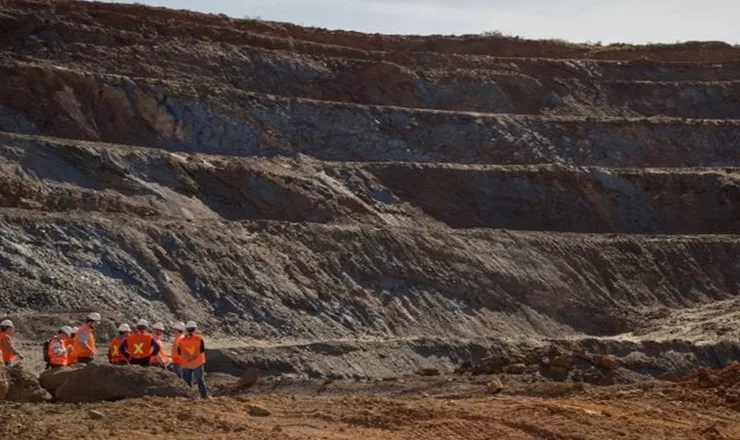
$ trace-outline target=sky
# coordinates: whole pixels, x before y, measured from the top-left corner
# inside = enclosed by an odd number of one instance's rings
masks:
[[[497,31],[526,38],[557,38],[575,42],[673,43],[679,41],[704,40],[717,40],[740,45],[740,0],[456,0],[206,0],[136,0],[143,4],[224,14],[237,18],[258,17],[265,20],[290,22],[309,26],[375,33],[428,35],[433,34],[458,35]],[[133,3],[133,1],[116,1],[122,3]]]

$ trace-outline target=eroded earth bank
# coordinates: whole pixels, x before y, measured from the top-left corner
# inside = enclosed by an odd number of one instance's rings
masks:
[[[141,317],[169,322],[195,318],[209,337],[209,368],[222,397],[198,405],[205,422],[180,416],[181,400],[142,400],[176,425],[192,423],[192,438],[422,438],[490,438],[492,432],[511,439],[620,438],[740,438],[731,382],[685,382],[700,367],[719,369],[740,358],[740,310],[740,48],[719,43],[654,46],[583,46],[492,37],[403,37],[366,35],[144,7],[85,2],[16,1],[0,5],[0,310],[17,323],[19,348],[31,357],[59,325],[76,322],[91,309],[104,314],[99,339],[112,336],[116,324]],[[3,405],[3,428],[15,438],[99,438],[106,420],[127,418],[126,401],[89,408],[54,404]],[[233,396],[232,382],[252,367],[262,376],[246,395]],[[494,398],[485,394],[492,375],[502,375],[506,389]],[[137,431],[138,438],[168,438],[168,422],[151,432]],[[272,408],[267,419],[249,416],[250,404]],[[55,433],[56,417],[76,426]],[[41,364],[31,359],[26,367],[38,373]]]

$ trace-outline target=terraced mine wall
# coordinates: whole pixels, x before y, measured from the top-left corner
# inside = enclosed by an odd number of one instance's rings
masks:
[[[738,337],[735,313],[740,287],[740,171],[740,49],[715,43],[649,47],[604,48],[491,38],[377,37],[123,5],[71,2],[48,4],[12,0],[0,6],[0,254],[0,309],[20,324],[22,341],[30,351],[56,326],[73,321],[92,308],[105,315],[101,338],[111,334],[115,323],[142,317],[167,321],[198,319],[214,345],[214,368],[231,372],[257,364],[267,372],[334,377],[382,377],[430,366],[449,370],[493,356],[515,357],[517,350],[579,340],[595,351],[649,360],[631,364],[640,373],[683,371],[698,365],[720,366],[736,357],[737,351],[726,343]]]

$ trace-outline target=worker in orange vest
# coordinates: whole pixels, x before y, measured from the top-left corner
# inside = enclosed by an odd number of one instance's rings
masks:
[[[197,382],[199,392],[202,398],[208,398],[208,394],[205,379],[205,375],[204,366],[206,362],[205,347],[204,341],[200,334],[196,333],[197,325],[194,321],[188,321],[185,326],[187,332],[178,344],[178,354],[182,357],[183,378],[188,385],[192,387],[193,380]]]
[[[173,327],[173,338],[171,350],[171,365],[170,369],[179,377],[182,378],[182,357],[178,353],[178,349],[179,343],[184,336],[185,330],[185,324],[182,322],[177,322]]]
[[[156,366],[162,368],[168,368],[169,360],[165,345],[162,339],[164,333],[165,327],[162,322],[158,322],[152,325],[153,335],[153,339],[160,345],[160,349],[158,355],[154,355],[150,360],[150,366]]]
[[[75,344],[74,346],[78,362],[88,364],[93,361],[97,353],[97,351],[94,334],[94,329],[101,323],[101,315],[98,313],[93,312],[93,313],[88,314],[84,323],[79,328],[74,337]]]
[[[66,343],[72,333],[72,328],[69,326],[64,326],[59,329],[58,333],[49,340],[47,344],[47,350],[46,357],[48,361],[47,368],[63,368],[69,366],[69,354],[72,350],[72,347]]]
[[[131,333],[131,329],[129,325],[124,323],[119,326],[118,331],[118,336],[115,337],[110,341],[108,349],[108,359],[110,364],[121,365],[128,364],[128,360],[121,351],[121,346],[127,336]]]
[[[8,320],[3,320],[0,324],[0,351],[2,354],[2,361],[7,366],[17,366],[24,357],[16,350],[12,340],[12,336],[15,331],[15,327],[12,321]]]
[[[78,359],[74,341],[76,333],[79,329],[79,327],[73,327],[71,335],[65,338],[65,345],[69,348],[68,359],[68,365],[73,365],[78,363]]]
[[[149,366],[151,357],[157,356],[161,348],[157,341],[153,338],[152,334],[148,331],[149,326],[146,320],[142,319],[137,322],[137,331],[131,333],[126,337],[121,346],[121,352],[128,360],[131,365]]]

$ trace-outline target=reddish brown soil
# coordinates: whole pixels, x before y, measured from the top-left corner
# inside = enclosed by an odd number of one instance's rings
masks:
[[[167,439],[185,435],[191,439],[403,439],[485,439],[540,440],[667,439],[740,439],[740,419],[737,412],[714,403],[716,399],[708,391],[693,391],[677,386],[656,385],[615,389],[589,389],[570,397],[550,397],[546,390],[523,387],[514,393],[501,396],[476,396],[430,397],[424,392],[404,398],[389,398],[358,396],[239,396],[232,398],[220,397],[207,401],[148,399],[76,406],[70,405],[0,406],[0,436],[19,440],[45,438],[82,440],[103,438],[118,439]],[[269,410],[269,416],[255,416],[255,406]]]

